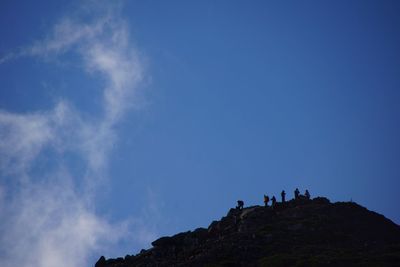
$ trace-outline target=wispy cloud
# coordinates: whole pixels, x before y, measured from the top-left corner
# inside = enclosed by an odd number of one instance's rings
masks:
[[[99,124],[93,125],[87,122],[84,123],[81,137],[84,141],[83,152],[86,152],[90,165],[93,170],[103,167],[106,161],[105,156],[114,141],[114,135],[112,129],[128,109],[132,107],[133,97],[138,87],[138,83],[142,80],[142,65],[135,50],[130,43],[129,32],[126,23],[113,13],[108,12],[90,24],[82,22],[77,19],[66,18],[56,25],[52,34],[43,41],[36,42],[33,46],[23,49],[22,54],[32,56],[38,56],[59,55],[67,52],[72,49],[82,57],[85,69],[90,73],[98,73],[106,79],[107,83],[103,91],[103,115]]]
[[[5,267],[18,266],[60,267],[88,266],[88,255],[106,243],[114,241],[127,231],[125,225],[112,225],[98,216],[93,210],[94,192],[97,184],[107,169],[109,155],[117,137],[115,127],[131,107],[143,75],[142,65],[135,49],[131,44],[127,24],[112,12],[107,12],[90,22],[84,22],[79,17],[65,18],[58,23],[47,37],[20,51],[0,59],[0,64],[20,56],[38,57],[59,56],[72,51],[81,57],[83,69],[88,73],[94,73],[106,81],[104,87],[98,92],[103,95],[102,114],[91,120],[84,119],[76,108],[66,101],[59,102],[52,110],[20,114],[0,110],[0,178],[0,218],[0,265]],[[75,156],[84,158],[86,162],[86,172],[80,177],[68,170],[68,165],[62,163],[57,168],[39,175],[33,173],[32,168],[37,158],[48,150],[61,160],[66,152],[72,152]],[[145,227],[139,226],[139,234],[146,243],[154,234]],[[76,180],[84,180],[85,190],[76,190]]]
[[[93,251],[100,248],[106,242],[113,242],[123,234],[124,228],[119,226],[111,225],[104,220],[95,215],[87,205],[85,199],[78,195],[73,187],[68,173],[60,173],[52,174],[51,181],[39,182],[26,186],[8,201],[6,209],[2,211],[2,219],[1,244],[2,250],[1,266],[34,266],[49,267],[58,266],[62,267],[73,266],[88,266],[88,256]]]

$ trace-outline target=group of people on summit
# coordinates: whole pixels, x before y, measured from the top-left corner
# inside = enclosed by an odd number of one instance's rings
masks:
[[[304,196],[301,196],[298,188],[296,188],[294,192],[295,200],[297,200],[301,198],[302,197],[308,200],[310,199],[310,194],[308,190],[305,190]],[[269,202],[271,199],[271,207],[273,207],[275,206],[277,201],[274,195],[270,200],[269,196],[264,194],[264,201],[265,207],[268,207],[269,206]],[[244,205],[244,201],[242,200],[238,200],[237,203],[237,209],[243,209]],[[286,202],[286,194],[285,190],[282,190],[281,195],[281,202],[284,203]]]

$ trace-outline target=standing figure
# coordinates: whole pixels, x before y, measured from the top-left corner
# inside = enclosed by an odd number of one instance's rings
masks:
[[[310,197],[310,194],[308,190],[305,190],[305,196],[309,201]]]
[[[276,203],[276,199],[274,195],[271,199],[272,201],[272,207],[275,207]]]
[[[238,200],[237,203],[238,204],[236,208],[237,209],[242,210],[244,205],[244,202],[242,200]]]
[[[284,190],[283,189],[281,193],[282,203],[285,203],[285,196],[286,194]]]
[[[265,207],[267,207],[268,206],[269,198],[268,196],[264,194],[264,199]]]
[[[298,188],[296,188],[294,192],[295,198],[296,200],[299,199],[299,194],[300,192]]]

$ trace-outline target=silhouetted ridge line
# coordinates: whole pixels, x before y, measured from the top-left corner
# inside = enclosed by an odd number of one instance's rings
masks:
[[[153,247],[147,250],[143,250],[137,255],[128,255],[124,258],[110,259],[100,258],[95,267],[171,266],[324,266],[400,266],[400,226],[381,215],[371,211],[353,202],[343,202],[331,203],[327,198],[319,197],[312,199],[300,196],[296,199],[284,202],[277,202],[272,206],[258,206],[244,207],[240,205],[235,209],[230,209],[227,215],[223,217],[218,221],[214,221],[206,228],[199,228],[193,231],[184,232],[170,237],[162,237],[152,242]]]

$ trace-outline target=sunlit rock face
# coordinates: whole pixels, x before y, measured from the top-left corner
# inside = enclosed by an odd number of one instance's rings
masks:
[[[353,202],[342,202],[332,203],[327,199],[320,196],[311,200],[304,198],[289,201],[285,203],[278,203],[273,207],[267,207],[255,206],[242,209],[232,209],[221,220],[212,222],[208,228],[199,228],[195,230],[178,234],[171,237],[162,237],[154,241],[151,249],[143,250],[137,255],[128,255],[124,258],[110,259],[100,258],[95,267],[169,266],[325,266],[399,266],[400,260],[400,226],[381,215],[371,211]]]

